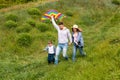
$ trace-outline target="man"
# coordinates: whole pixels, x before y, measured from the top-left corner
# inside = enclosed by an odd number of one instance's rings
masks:
[[[53,16],[51,17],[53,26],[57,29],[58,33],[58,45],[56,49],[55,62],[55,64],[58,64],[58,58],[61,51],[62,49],[63,53],[63,57],[67,60],[68,60],[67,51],[68,45],[69,43],[69,46],[72,42],[72,39],[69,29],[68,29],[64,26],[63,22],[61,22],[57,25],[55,21]],[[68,38],[70,41],[68,44]]]

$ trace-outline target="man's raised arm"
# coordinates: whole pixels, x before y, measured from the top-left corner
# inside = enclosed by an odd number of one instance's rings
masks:
[[[56,23],[53,16],[51,16],[53,26],[58,30],[59,30],[59,27]]]

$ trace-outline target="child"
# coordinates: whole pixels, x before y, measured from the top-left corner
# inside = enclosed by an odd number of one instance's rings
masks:
[[[52,62],[54,63],[55,59],[54,58],[56,49],[54,45],[53,46],[52,41],[49,41],[47,47],[43,50],[46,50],[48,53],[48,64]]]

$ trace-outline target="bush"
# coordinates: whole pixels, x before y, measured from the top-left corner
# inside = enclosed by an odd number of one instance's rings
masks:
[[[11,28],[16,28],[17,27],[17,23],[15,21],[9,20],[10,21],[6,21],[5,26],[10,29]]]
[[[32,19],[28,19],[27,22],[29,24],[34,27],[36,26],[36,22]]]
[[[46,42],[51,41],[55,42],[57,38],[55,36],[53,32],[46,32],[44,36],[44,33],[40,35],[39,34],[40,41],[42,41]]]
[[[118,5],[120,5],[120,0],[112,0],[112,3]]]
[[[46,25],[48,24],[43,23],[39,23],[35,26],[37,27],[39,31],[44,32],[48,30],[50,30],[50,26]]]
[[[72,17],[73,16],[73,12],[71,11],[67,11],[64,13],[68,16]]]
[[[6,4],[0,4],[0,9],[5,8],[6,8],[10,5]]]
[[[39,9],[35,8],[32,8],[28,9],[28,14],[33,15],[40,15],[40,13]]]
[[[25,33],[23,33],[19,35],[17,39],[17,44],[20,46],[27,47],[31,45],[32,43],[32,37],[29,35]]]
[[[18,16],[15,14],[8,14],[5,16],[7,20],[18,21]]]
[[[36,0],[14,0],[15,2],[20,3],[26,3],[34,1],[38,1]]]
[[[55,42],[57,39],[54,34],[55,33],[49,32],[46,33],[47,38],[46,36],[47,42],[49,40]]]
[[[24,32],[28,32],[33,28],[28,24],[24,24],[24,25],[17,28],[16,31],[16,32],[20,33]]]

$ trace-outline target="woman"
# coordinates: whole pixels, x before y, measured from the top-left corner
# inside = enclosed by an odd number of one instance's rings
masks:
[[[73,25],[72,30],[72,35],[73,49],[73,55],[72,60],[75,61],[75,60],[77,49],[79,49],[80,53],[82,56],[86,56],[86,55],[83,50],[84,43],[82,35],[81,31],[82,33],[82,31],[79,27],[78,29],[78,25]]]

